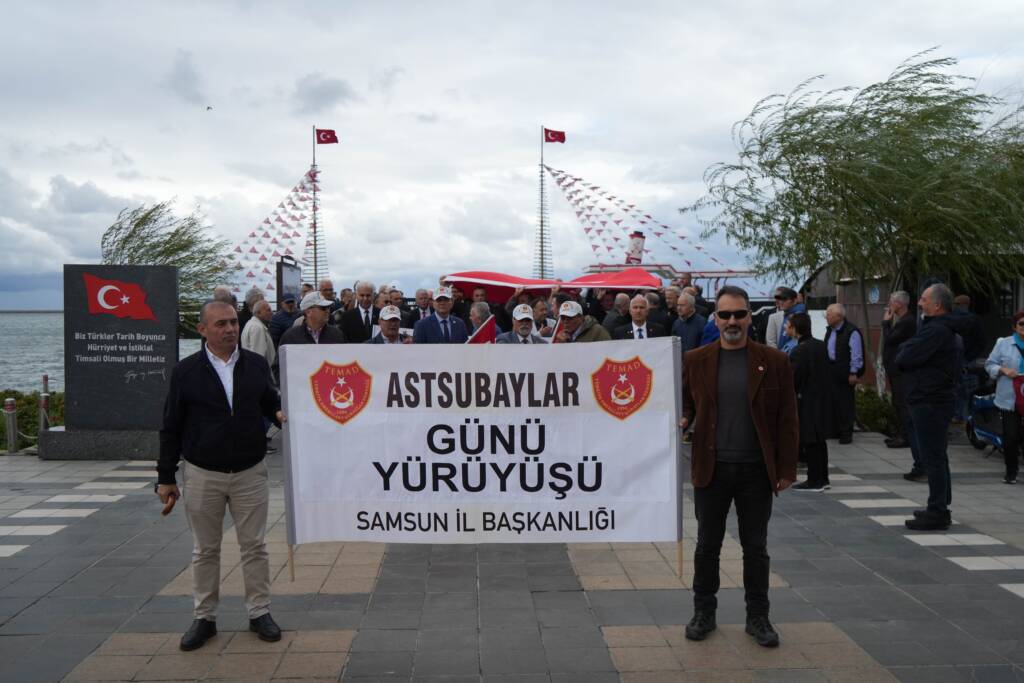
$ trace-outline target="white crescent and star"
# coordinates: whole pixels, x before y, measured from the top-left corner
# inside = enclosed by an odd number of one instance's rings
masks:
[[[330,139],[330,134],[326,132],[320,132],[319,135],[320,141],[322,142],[326,141]]]
[[[106,285],[101,287],[97,293],[97,302],[103,309],[112,310],[116,308],[116,305],[108,305],[105,299],[105,295],[108,291],[112,290],[120,292],[119,288],[113,285]],[[127,297],[122,296],[121,303],[127,303]]]
[[[556,137],[554,133],[550,131],[547,132],[547,137],[548,141],[553,141],[557,138]]]

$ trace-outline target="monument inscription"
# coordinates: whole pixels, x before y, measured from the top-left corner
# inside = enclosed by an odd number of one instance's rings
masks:
[[[161,424],[163,404],[172,370],[178,358],[177,329],[178,312],[177,268],[168,266],[64,265],[65,352],[66,387],[65,422],[68,430],[158,430]]]

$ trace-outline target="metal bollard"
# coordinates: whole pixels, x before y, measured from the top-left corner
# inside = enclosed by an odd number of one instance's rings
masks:
[[[17,423],[16,402],[14,398],[7,398],[4,402],[5,425],[7,440],[7,448],[8,454],[12,454],[18,451],[18,434]]]
[[[38,430],[40,433],[49,430],[49,393],[43,393],[40,395],[39,410],[39,428]]]
[[[47,395],[49,392],[49,378],[48,374],[43,374],[42,380],[43,384],[42,393]]]

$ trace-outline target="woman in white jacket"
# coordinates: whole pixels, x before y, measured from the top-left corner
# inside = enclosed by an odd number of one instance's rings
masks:
[[[1013,378],[1024,374],[1024,310],[1017,312],[1013,318],[1013,332],[1010,336],[998,339],[985,364],[985,368],[990,377],[997,380],[995,399],[995,406],[1001,411],[1004,459],[1006,471],[1004,483],[1015,484],[1017,479],[1022,433],[1022,416],[1017,412]]]

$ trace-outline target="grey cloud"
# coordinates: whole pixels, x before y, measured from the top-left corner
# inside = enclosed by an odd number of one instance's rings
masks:
[[[134,161],[121,147],[102,136],[96,142],[86,143],[70,142],[60,146],[47,149],[42,153],[49,157],[79,156],[106,155],[113,166],[118,167],[129,167],[134,165]]]
[[[257,162],[231,162],[225,164],[226,168],[241,175],[261,182],[265,182],[282,188],[282,194],[295,183],[295,174],[280,165],[255,163]]]
[[[178,50],[173,67],[163,80],[163,84],[188,104],[207,104],[207,98],[202,89],[201,77],[195,66],[192,53],[184,50]]]
[[[328,111],[340,104],[345,104],[358,100],[357,94],[347,81],[337,78],[330,78],[318,73],[310,73],[297,80],[293,97],[297,113],[304,114],[310,114]]]
[[[391,93],[400,78],[406,72],[402,67],[392,66],[372,76],[369,83],[369,90],[381,92],[386,95]]]
[[[439,114],[432,112],[427,113],[418,113],[414,115],[414,116],[418,122],[426,124],[433,124],[439,121]]]
[[[78,214],[103,213],[116,213],[125,207],[129,203],[126,199],[114,197],[102,191],[90,181],[77,185],[60,174],[50,179],[51,191],[49,203],[55,210],[61,213]]]

